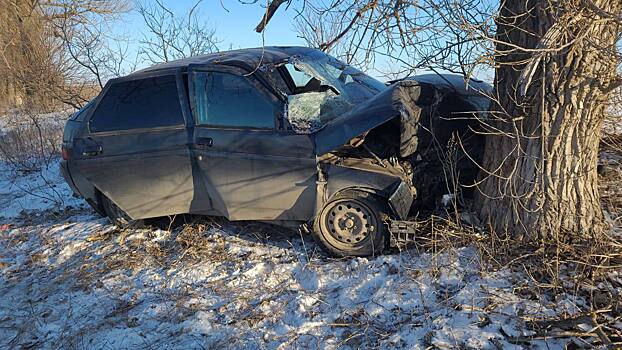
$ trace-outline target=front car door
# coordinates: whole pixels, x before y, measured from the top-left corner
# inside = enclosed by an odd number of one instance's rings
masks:
[[[307,220],[313,216],[315,199],[316,169],[313,140],[309,135],[296,134],[286,129],[284,119],[285,103],[267,88],[267,84],[256,72],[252,74],[240,68],[229,66],[202,66],[189,69],[190,100],[196,125],[194,131],[194,151],[211,205],[215,211],[231,220]]]
[[[177,214],[189,212],[194,190],[188,135],[185,121],[190,119],[186,99],[185,86],[179,71],[169,71],[112,80],[108,83],[91,114],[80,137],[74,139],[77,169],[102,193],[135,219]]]

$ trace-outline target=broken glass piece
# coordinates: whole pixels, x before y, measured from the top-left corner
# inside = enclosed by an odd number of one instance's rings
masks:
[[[288,96],[288,107],[287,116],[290,123],[296,132],[307,134],[312,133],[318,130],[327,122],[350,110],[353,106],[343,98],[333,92],[333,91],[329,90],[324,92],[310,92]]]

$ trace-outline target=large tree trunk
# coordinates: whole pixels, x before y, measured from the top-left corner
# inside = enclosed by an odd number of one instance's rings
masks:
[[[596,171],[600,131],[604,113],[604,103],[615,80],[617,35],[622,4],[620,0],[566,0],[562,1],[532,0],[512,1],[502,0],[497,25],[497,64],[495,84],[498,99],[492,121],[485,124],[488,132],[483,167],[483,179],[479,186],[480,192],[476,199],[481,216],[490,228],[500,233],[506,232],[529,240],[568,240],[576,235],[591,237],[599,235],[603,228],[603,216],[600,205]]]

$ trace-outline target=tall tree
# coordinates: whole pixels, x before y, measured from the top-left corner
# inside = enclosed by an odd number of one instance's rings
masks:
[[[502,1],[497,19],[495,87],[500,98],[495,108],[494,119],[490,124],[483,167],[486,172],[478,199],[478,207],[483,218],[496,230],[524,234],[530,239],[564,239],[575,234],[588,237],[599,234],[603,226],[597,183],[597,157],[605,104],[612,92],[620,83],[615,70],[620,57],[615,47],[621,31],[622,2],[605,0],[566,0],[562,1],[529,0],[525,1]]]
[[[49,56],[49,48],[44,38],[45,29],[43,23],[43,16],[36,9],[36,4],[29,1],[20,1],[0,0],[0,77],[0,102],[13,105],[20,104],[33,97],[37,85],[45,84],[45,80],[53,75],[53,71],[41,76]]]
[[[0,101],[7,105],[17,105],[24,104],[44,109],[48,107],[56,108],[60,102],[78,106],[85,102],[95,91],[96,82],[89,78],[94,75],[100,82],[104,65],[111,61],[110,56],[103,53],[102,39],[103,35],[102,23],[116,15],[129,9],[125,0],[0,0],[0,71],[2,78],[0,84]]]

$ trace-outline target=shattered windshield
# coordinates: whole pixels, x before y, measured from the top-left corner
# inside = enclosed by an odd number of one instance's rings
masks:
[[[370,99],[385,88],[384,84],[356,69],[343,63],[332,57],[320,52],[315,52],[309,55],[293,57],[283,65],[288,74],[292,91],[288,97],[288,119],[296,132],[303,133],[311,133],[318,130],[329,121],[343,115],[357,104]]]
[[[321,85],[329,86],[335,89],[337,93],[352,102],[358,102],[370,98],[384,89],[385,85],[379,81],[370,77],[353,67],[347,65],[330,56],[318,52],[304,57],[294,58],[286,66],[288,72],[297,71],[317,79],[321,82]]]

